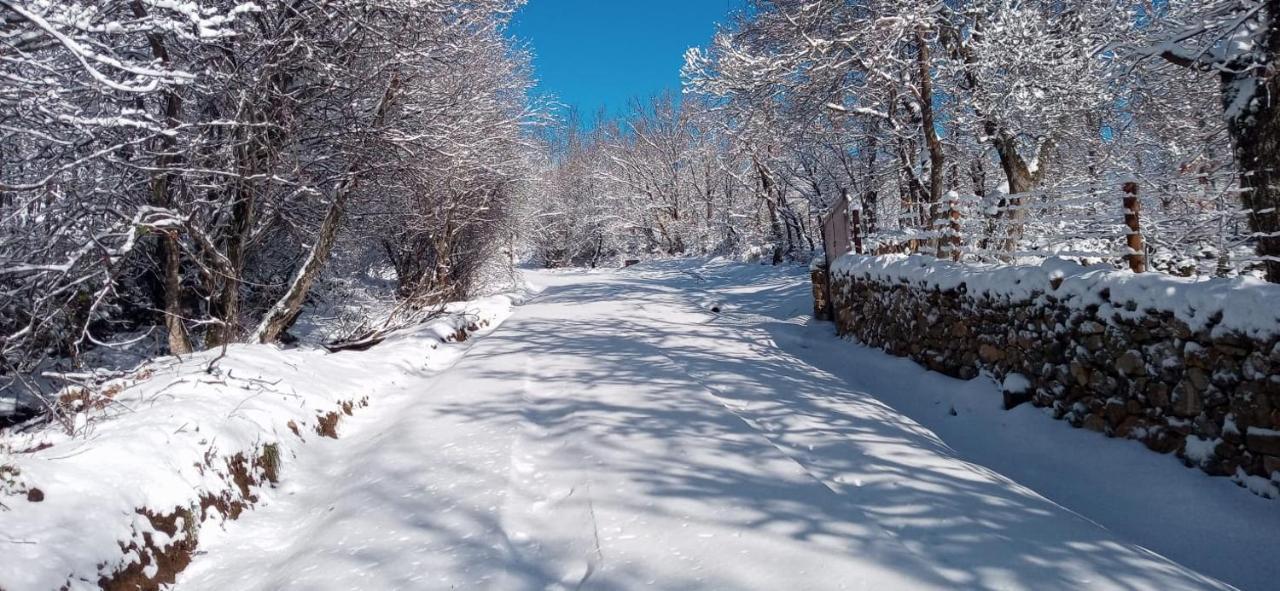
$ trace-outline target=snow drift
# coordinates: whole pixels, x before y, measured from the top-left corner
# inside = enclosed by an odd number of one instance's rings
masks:
[[[322,436],[337,437],[340,419],[365,404],[377,404],[379,391],[398,375],[437,371],[451,365],[468,349],[467,337],[490,331],[509,315],[516,298],[496,296],[450,307],[444,316],[395,334],[370,351],[331,354],[319,349],[283,350],[265,345],[236,345],[180,358],[162,358],[143,365],[129,378],[107,385],[101,393],[65,392],[62,403],[78,405],[74,435],[50,428],[0,435],[0,534],[8,547],[0,556],[0,590],[94,589],[114,583],[166,582],[189,561],[202,521],[232,518],[255,501],[254,489],[272,483],[305,441]]]

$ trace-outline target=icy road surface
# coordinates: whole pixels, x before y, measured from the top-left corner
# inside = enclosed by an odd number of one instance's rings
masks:
[[[434,375],[406,375],[342,426],[342,439],[313,441],[284,466],[282,482],[258,508],[220,530],[206,527],[198,557],[176,584],[179,590],[522,589],[1188,589],[1255,588],[1276,576],[1273,552],[1280,513],[1274,505],[1132,444],[1069,428],[1027,407],[1004,413],[988,379],[964,382],[926,373],[913,364],[834,339],[831,326],[808,319],[807,281],[801,271],[674,261],[617,271],[530,272],[529,279],[546,288],[450,369]]]

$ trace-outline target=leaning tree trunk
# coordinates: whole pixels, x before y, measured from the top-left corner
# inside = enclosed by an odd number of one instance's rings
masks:
[[[302,265],[298,270],[285,293],[267,312],[252,335],[251,342],[273,343],[296,319],[312,285],[326,265],[349,201],[359,182],[363,167],[362,158],[356,156],[350,166],[345,177],[336,188],[333,199],[318,232],[316,240]],[[371,128],[376,129],[382,126],[399,86],[399,75],[393,75],[373,117]]]
[[[1029,193],[1036,188],[1043,176],[1043,161],[1046,156],[1048,143],[1043,144],[1039,150],[1040,165],[1034,172],[1018,152],[1016,142],[1011,135],[990,120],[986,125],[987,132],[996,148],[1002,169],[1005,173],[1009,190],[1009,198],[1007,204],[1007,232],[1001,247],[1004,252],[1012,254],[1017,250],[1017,245],[1023,234],[1026,218]]]

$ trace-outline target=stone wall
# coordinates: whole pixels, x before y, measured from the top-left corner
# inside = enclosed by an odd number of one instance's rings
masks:
[[[1210,474],[1228,476],[1261,495],[1278,497],[1280,481],[1280,345],[1276,336],[1247,335],[1222,328],[1221,313],[1194,327],[1171,311],[1143,307],[1135,301],[1115,301],[1105,281],[1089,283],[1097,298],[1083,298],[1079,289],[1061,289],[1063,279],[1048,273],[1042,285],[1020,285],[1006,294],[987,285],[973,289],[982,272],[965,274],[969,281],[929,282],[910,274],[878,273],[864,261],[881,257],[857,257],[863,261],[837,261],[827,278],[837,332],[899,356],[908,357],[933,370],[966,380],[985,372],[1003,383],[1005,408],[1026,402],[1051,409],[1054,417],[1108,436],[1138,439],[1154,452],[1174,454]]]

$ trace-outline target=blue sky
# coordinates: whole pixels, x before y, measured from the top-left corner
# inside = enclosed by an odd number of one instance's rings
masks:
[[[554,94],[560,102],[577,107],[588,120],[602,105],[614,113],[624,111],[632,97],[647,97],[668,88],[679,91],[679,73],[684,51],[690,47],[706,45],[715,31],[716,23],[725,21],[730,11],[742,7],[744,0],[530,0],[514,19],[511,34],[532,46],[536,76],[540,82],[538,92]]]

